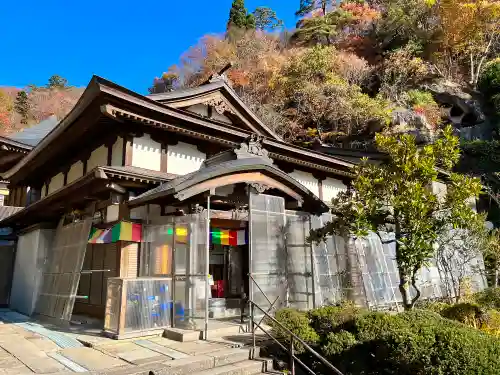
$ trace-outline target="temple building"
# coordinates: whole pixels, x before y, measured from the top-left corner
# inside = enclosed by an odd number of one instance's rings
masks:
[[[348,253],[343,238],[332,238],[319,246],[306,241],[310,228],[318,228],[329,220],[329,206],[336,195],[347,188],[352,177],[351,169],[360,157],[347,153],[331,154],[295,146],[285,142],[248,109],[223,77],[216,76],[199,87],[143,96],[99,77],[93,78],[73,110],[11,165],[2,174],[2,178],[9,181],[9,206],[20,207],[0,222],[1,227],[10,228],[16,236],[16,254],[13,273],[10,308],[28,315],[40,315],[67,322],[82,316],[98,318],[105,333],[118,338],[142,334],[171,327],[206,328],[209,319],[230,319],[239,317],[242,300],[247,297],[268,311],[285,306],[307,309],[349,298],[366,305],[397,302],[397,272],[390,246],[369,238],[360,245],[362,252]]]

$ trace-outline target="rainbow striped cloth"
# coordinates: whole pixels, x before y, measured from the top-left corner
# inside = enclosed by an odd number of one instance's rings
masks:
[[[246,230],[227,230],[215,228],[212,228],[210,233],[211,237],[211,243],[214,244],[227,245],[234,246],[243,245],[247,244]]]
[[[100,244],[113,243],[119,241],[141,242],[142,238],[142,228],[141,224],[126,222],[121,222],[116,224],[112,227],[107,229],[99,229],[92,227],[89,238],[88,243],[96,244]]]

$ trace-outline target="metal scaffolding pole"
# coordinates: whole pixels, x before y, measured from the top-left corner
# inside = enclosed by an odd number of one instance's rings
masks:
[[[207,200],[207,209],[206,238],[206,242],[205,277],[206,288],[205,293],[205,320],[204,339],[207,340],[208,338],[208,331],[209,309],[209,295],[210,291],[209,280],[209,264],[210,242],[210,209],[211,197],[210,199],[211,194],[209,193]]]

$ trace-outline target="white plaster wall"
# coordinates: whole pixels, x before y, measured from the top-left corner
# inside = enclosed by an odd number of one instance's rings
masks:
[[[229,118],[224,115],[220,114],[214,109],[212,112],[212,118],[216,120],[230,124],[233,122],[229,119]]]
[[[31,315],[35,309],[42,282],[42,274],[55,232],[54,230],[44,229],[42,230],[38,229],[23,234],[18,237],[17,249],[14,270],[10,303],[10,308],[27,315]]]
[[[336,197],[341,191],[343,191],[347,190],[347,187],[342,181],[332,178],[329,177],[322,181],[323,199],[323,201],[329,204],[331,203],[332,199]]]
[[[293,172],[289,174],[290,176],[299,182],[307,188],[314,194],[319,197],[319,181],[310,173],[302,171],[296,170],[293,171]]]
[[[137,167],[143,168],[151,170],[160,171],[161,167],[161,144],[151,139],[149,135],[145,134],[143,137],[135,138],[133,139],[132,162],[132,166]]]
[[[186,110],[204,116],[208,116],[208,106],[203,104],[196,104],[186,108]]]
[[[93,169],[98,166],[106,166],[107,164],[107,157],[108,153],[107,148],[104,144],[98,148],[94,150],[93,151],[89,158],[87,162],[87,172],[91,171]]]
[[[111,165],[114,166],[122,166],[123,164],[123,139],[120,137],[118,137],[117,140],[112,147],[112,156]]]
[[[48,194],[50,194],[64,186],[64,175],[61,173],[58,174],[52,178],[49,184],[48,190]]]
[[[73,164],[68,172],[67,178],[67,182],[68,184],[83,176],[83,163],[82,161],[78,161]]]
[[[167,172],[175,174],[182,175],[193,172],[198,170],[203,162],[206,158],[206,154],[199,151],[196,147],[196,145],[180,142],[176,145],[169,145],[167,151]]]

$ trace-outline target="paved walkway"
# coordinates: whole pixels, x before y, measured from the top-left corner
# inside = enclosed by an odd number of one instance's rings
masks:
[[[250,337],[240,335],[208,341],[179,342],[156,336],[124,340],[113,340],[97,335],[79,333],[57,332],[54,326],[43,324],[45,328],[35,323],[36,330],[43,333],[33,332],[30,323],[23,323],[18,321],[10,322],[0,322],[0,375],[7,374],[56,374],[60,375],[78,372],[107,373],[123,370],[127,373],[133,367],[142,368],[150,364],[155,366],[179,364],[188,362],[192,359],[203,357],[212,357],[211,361],[225,355],[230,355],[239,339],[240,344],[249,343]]]

